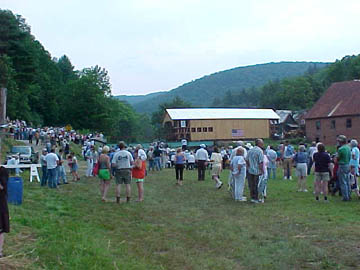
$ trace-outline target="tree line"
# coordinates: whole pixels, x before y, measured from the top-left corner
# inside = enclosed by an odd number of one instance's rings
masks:
[[[148,140],[152,135],[152,130],[148,116],[135,113],[131,106],[112,97],[110,79],[107,71],[97,65],[79,70],[75,70],[68,56],[64,55],[59,58],[52,58],[51,55],[31,33],[31,28],[20,15],[15,15],[10,10],[0,10],[0,86],[7,88],[7,115],[12,119],[23,119],[35,126],[60,126],[70,124],[77,130],[102,131],[113,140],[122,139],[129,141],[137,141]]]
[[[318,69],[315,63],[304,75],[280,80],[274,80],[270,81],[263,86],[258,88],[253,87],[236,91],[227,91],[223,98],[214,98],[212,105],[214,107],[242,107],[246,108],[253,107],[295,110],[310,109],[314,104],[322,95],[325,91],[332,83],[336,82],[352,80],[360,78],[360,55],[354,55],[352,56],[346,56],[324,68]]]

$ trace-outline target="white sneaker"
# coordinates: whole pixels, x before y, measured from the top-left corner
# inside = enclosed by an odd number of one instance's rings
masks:
[[[216,188],[219,189],[222,187],[223,184],[220,180],[217,184],[216,182]]]
[[[249,202],[254,203],[259,203],[259,201],[257,200],[251,199],[251,201]]]
[[[290,175],[289,180],[292,180],[292,176],[291,177]]]
[[[287,180],[287,177],[285,175],[283,179],[286,180]]]
[[[308,190],[306,189],[304,189],[303,192],[308,192]]]
[[[263,200],[265,199],[261,199],[257,202],[262,203],[266,202]]]

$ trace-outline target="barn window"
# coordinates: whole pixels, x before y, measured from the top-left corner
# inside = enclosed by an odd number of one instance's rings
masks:
[[[346,122],[346,126],[347,128],[351,128],[352,126],[352,119],[347,119]]]
[[[208,127],[208,132],[213,132],[213,127]]]
[[[316,123],[316,129],[319,130],[321,129],[321,122],[320,121],[316,121],[315,125]]]
[[[191,132],[196,132],[196,128],[191,128]]]
[[[207,132],[208,131],[206,126],[205,128],[204,126],[203,131],[203,132]]]
[[[332,129],[336,129],[336,121],[335,120],[331,120],[331,124],[330,128]]]
[[[201,128],[197,128],[197,132],[201,132],[203,130]]]

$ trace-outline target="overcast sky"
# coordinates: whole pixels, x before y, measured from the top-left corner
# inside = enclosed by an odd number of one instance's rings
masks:
[[[269,62],[288,61],[334,61],[346,55],[360,54],[360,36],[358,32],[360,28],[360,0],[354,0],[195,0],[63,0],[59,1],[39,0],[0,0],[0,8],[9,9],[25,18],[35,36],[55,58],[66,54],[77,69],[98,65],[108,70],[112,84],[113,94],[143,94],[161,90],[169,90],[197,78],[219,71],[235,67]]]

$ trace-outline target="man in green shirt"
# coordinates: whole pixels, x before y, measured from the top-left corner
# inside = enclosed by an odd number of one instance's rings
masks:
[[[342,200],[345,201],[349,201],[350,199],[350,193],[351,189],[350,184],[350,176],[349,178],[350,170],[350,166],[351,152],[350,148],[347,144],[347,140],[346,136],[340,134],[337,138],[338,145],[341,147],[338,150],[337,159],[339,166],[337,174],[340,184],[340,186],[343,198]]]

